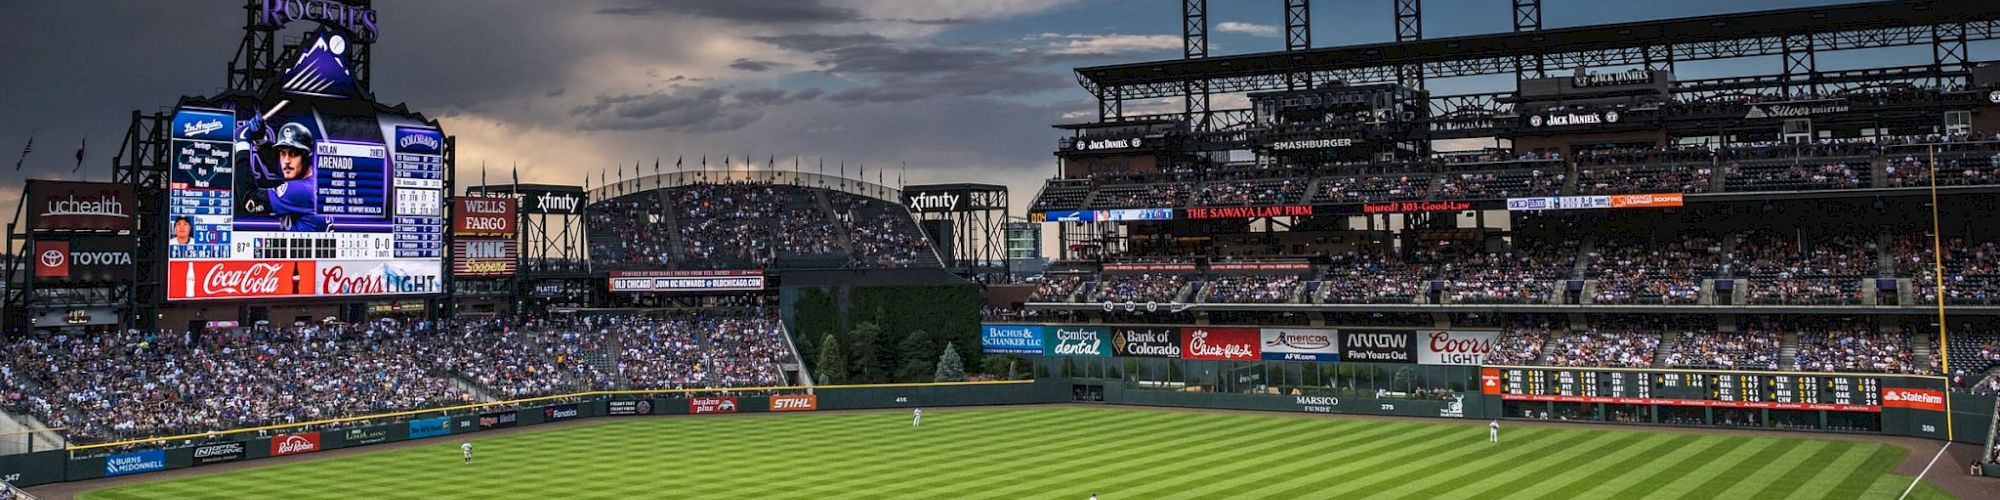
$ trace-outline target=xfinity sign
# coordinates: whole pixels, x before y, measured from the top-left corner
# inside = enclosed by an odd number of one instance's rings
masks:
[[[908,196],[906,203],[913,212],[950,212],[958,210],[964,195],[948,193],[916,193]]]

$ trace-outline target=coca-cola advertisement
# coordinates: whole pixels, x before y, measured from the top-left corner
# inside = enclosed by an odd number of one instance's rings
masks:
[[[1255,360],[1260,358],[1260,336],[1258,328],[1251,328],[1186,327],[1181,329],[1182,358],[1202,360]]]
[[[271,298],[315,295],[318,272],[314,261],[277,261],[255,262],[221,261],[210,262],[170,262],[168,277],[169,299]]]
[[[453,233],[460,236],[484,236],[512,238],[516,230],[517,216],[516,199],[501,197],[456,197],[453,201],[452,227]]]
[[[1492,351],[1498,332],[1490,331],[1443,331],[1419,331],[1417,337],[1417,360],[1418,364],[1437,365],[1482,365],[1486,355]]]
[[[270,456],[280,456],[313,452],[321,450],[321,438],[320,433],[316,431],[296,434],[281,434],[273,438],[270,442]]]
[[[26,188],[26,205],[29,229],[36,231],[65,230],[104,231],[126,231],[136,228],[134,213],[136,207],[130,184],[119,183],[34,180],[30,179]]]

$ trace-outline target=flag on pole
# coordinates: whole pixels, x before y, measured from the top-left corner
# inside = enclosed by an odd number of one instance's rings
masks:
[[[661,167],[660,160],[657,156],[654,167],[655,173],[655,184],[656,190],[660,188],[663,181],[661,174]]]
[[[486,173],[487,173],[486,162],[483,158],[481,161],[480,180],[480,186],[482,190],[488,185]]]
[[[510,189],[515,195],[518,195],[519,186],[520,182],[518,174],[518,159],[513,163],[511,172],[512,182]]]
[[[26,157],[30,154],[34,140],[33,134],[31,132],[31,137],[26,143],[22,152],[16,163],[15,170],[18,171],[22,169],[23,163]]]
[[[87,133],[82,139],[75,154],[76,163],[72,171],[74,173],[80,170],[85,157],[85,152],[87,145]]]

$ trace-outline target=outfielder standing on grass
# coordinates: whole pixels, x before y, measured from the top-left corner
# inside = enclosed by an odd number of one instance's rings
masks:
[[[922,414],[922,410],[919,408],[915,408],[913,414],[913,418],[912,427],[919,427],[921,419]]]
[[[1494,443],[1499,443],[1498,432],[1499,427],[1497,419],[1490,421],[1489,428],[1489,442]]]
[[[461,445],[464,463],[469,464],[473,457],[473,448],[470,441],[464,441]]]

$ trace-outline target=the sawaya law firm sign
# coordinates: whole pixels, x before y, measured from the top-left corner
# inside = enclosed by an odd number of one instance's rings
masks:
[[[446,435],[450,433],[451,418],[447,417],[432,418],[412,420],[408,422],[408,438],[413,439],[418,439]]]
[[[986,353],[999,354],[1042,354],[1044,350],[1044,327],[1036,325],[983,325],[981,335],[982,348]]]

